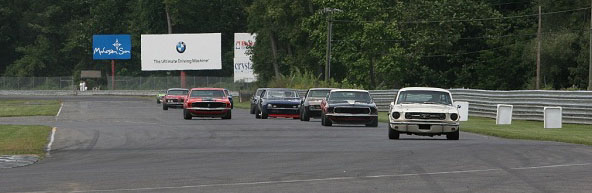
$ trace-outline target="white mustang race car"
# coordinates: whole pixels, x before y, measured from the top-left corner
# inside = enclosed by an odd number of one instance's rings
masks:
[[[453,106],[453,100],[450,92],[444,89],[423,87],[412,87],[410,88],[404,88],[399,91],[394,102],[390,103],[389,118],[390,125],[388,125],[389,135],[389,139],[399,139],[400,134],[428,136],[432,137],[436,135],[445,135],[448,140],[458,140],[460,127],[459,122],[460,117],[457,107]]]

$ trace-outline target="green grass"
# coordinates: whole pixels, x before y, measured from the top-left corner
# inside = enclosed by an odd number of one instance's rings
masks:
[[[235,108],[246,109],[250,109],[250,101],[244,101],[242,102],[234,101],[234,106]]]
[[[543,121],[533,121],[513,120],[511,125],[495,125],[495,119],[478,117],[470,117],[468,122],[461,122],[461,131],[499,137],[513,139],[537,140],[542,141],[552,141],[579,144],[592,145],[592,125],[570,124],[563,124],[561,129],[545,129]],[[388,122],[388,116],[386,112],[379,112],[379,122]]]
[[[543,141],[553,141],[579,144],[592,145],[592,125],[570,124],[563,124],[561,129],[545,129],[542,121],[532,121],[512,120],[512,125],[495,125],[495,119],[476,117],[470,117],[468,122],[461,122],[461,131],[465,131],[475,133],[505,138],[516,139],[538,140]]]
[[[0,125],[0,155],[30,154],[36,154],[42,157],[45,152],[45,146],[48,142],[48,136],[52,128],[48,126],[33,126],[11,125]]]
[[[30,116],[55,116],[59,110],[60,106],[60,102],[57,100],[4,100],[0,102],[0,117]]]

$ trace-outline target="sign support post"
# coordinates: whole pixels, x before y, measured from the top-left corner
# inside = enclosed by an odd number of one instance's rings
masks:
[[[185,71],[181,70],[180,74],[181,84],[181,88],[186,88],[186,75]]]
[[[115,60],[111,60],[111,68],[112,72],[111,75],[112,73],[111,80],[112,78],[111,82],[112,80],[111,90],[114,90],[115,86]]]

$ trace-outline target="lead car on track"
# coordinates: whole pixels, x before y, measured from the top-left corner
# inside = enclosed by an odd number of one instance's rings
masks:
[[[223,88],[194,88],[189,91],[188,96],[183,105],[183,115],[184,119],[192,119],[192,117],[219,117],[223,119],[231,119],[231,113],[232,105],[230,101]]]
[[[425,136],[446,135],[447,139],[452,140],[458,140],[460,127],[459,122],[459,116],[458,109],[454,107],[452,97],[450,92],[444,89],[424,87],[413,87],[411,88],[404,88],[399,91],[395,101],[390,104],[388,129],[389,131],[389,139],[399,139],[399,134],[412,134]]]
[[[333,123],[340,124],[364,124],[369,127],[377,127],[378,123],[378,110],[368,91],[364,90],[348,89],[337,89],[335,90],[331,90],[324,100],[321,103],[321,124],[324,126],[332,126]]]

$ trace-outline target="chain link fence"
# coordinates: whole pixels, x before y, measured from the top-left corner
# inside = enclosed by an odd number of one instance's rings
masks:
[[[180,88],[182,85],[180,76],[152,77],[142,77],[120,76],[115,76],[115,84],[114,86],[115,90],[165,90],[169,88]],[[186,76],[185,81],[185,87],[189,88],[208,87],[225,88],[232,90],[247,90],[251,87],[252,83],[235,83],[233,77],[226,77],[192,76]],[[110,75],[107,78],[108,85],[103,89],[111,89],[112,81]]]
[[[73,90],[77,88],[73,81],[73,77],[0,77],[0,90]]]

